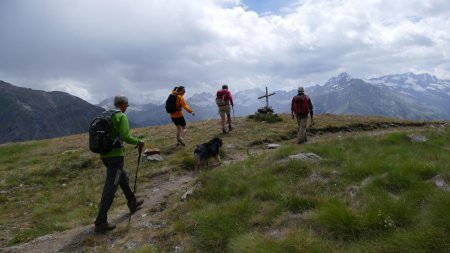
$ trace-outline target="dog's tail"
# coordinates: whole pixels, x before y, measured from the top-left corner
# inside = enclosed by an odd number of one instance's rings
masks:
[[[194,155],[198,155],[201,151],[199,150],[201,150],[199,145],[197,145],[194,151]]]

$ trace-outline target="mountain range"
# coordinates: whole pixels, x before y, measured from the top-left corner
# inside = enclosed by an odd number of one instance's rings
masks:
[[[315,86],[310,89],[311,96],[316,100],[316,112],[321,113],[363,115],[378,115],[403,119],[450,119],[450,80],[439,80],[434,76],[427,74],[423,74],[417,75],[413,73],[408,73],[397,75],[390,75],[377,78],[367,79],[352,78],[347,73],[342,73],[336,77],[333,77],[322,86]]]
[[[90,121],[97,115],[105,110],[101,108],[93,105],[79,98],[63,92],[56,91],[48,92],[18,87],[0,80],[0,143],[29,140],[44,139],[87,132]]]
[[[368,79],[354,78],[346,73],[342,73],[337,76],[330,78],[325,84],[306,87],[306,93],[311,97],[314,107],[314,114],[321,114],[376,115],[404,119],[419,119],[423,120],[440,119],[450,119],[450,80],[441,80],[429,74],[421,74],[407,73],[396,75],[390,75]],[[147,104],[145,105],[132,105],[127,113],[131,121],[140,126],[170,123],[170,119],[165,111],[164,105]],[[265,105],[265,99],[258,100],[257,98],[266,93],[261,89],[256,88],[233,93],[235,116],[243,116],[255,113],[257,109]],[[207,119],[213,117],[218,118],[215,102],[215,95],[211,92],[201,92],[193,95],[185,101],[197,113],[194,117],[185,114],[188,121]],[[279,90],[269,98],[269,105],[278,113],[290,113],[290,106],[292,98],[298,92],[294,89],[289,91]],[[105,108],[112,105],[112,97],[107,102],[99,105]]]
[[[421,120],[450,119],[450,80],[442,80],[426,73],[417,75],[411,72],[403,74],[389,75],[369,79],[353,78],[345,72],[329,79],[324,85],[318,85],[305,87],[306,93],[312,100],[315,114],[377,115],[402,119],[417,119]],[[113,98],[107,98],[97,105],[92,105],[81,99],[63,92],[47,92],[18,87],[0,80],[0,123],[2,127],[0,131],[0,143],[6,142],[48,138],[86,132],[90,121],[105,109],[113,107]],[[152,125],[160,125],[169,123],[170,119],[165,110],[164,104],[131,104],[127,111],[131,126],[136,127]],[[194,94],[185,101],[196,113],[195,117],[185,113],[186,121],[193,121],[219,117],[215,103],[215,91]],[[261,89],[256,88],[235,92],[231,89],[235,106],[234,111],[234,116],[245,116],[255,113],[257,109],[265,105],[265,99],[257,99],[266,93]],[[269,98],[269,105],[278,113],[290,113],[290,106],[292,98],[298,92],[294,89],[287,91],[283,90],[271,91],[276,93]]]

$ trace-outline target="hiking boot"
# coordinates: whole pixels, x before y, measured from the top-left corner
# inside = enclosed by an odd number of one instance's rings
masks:
[[[225,128],[222,128],[222,132],[223,134],[227,134],[227,130],[226,132]]]
[[[137,211],[141,209],[143,207],[141,207],[144,201],[143,199],[135,199],[133,202],[128,204],[129,210],[130,208],[130,213],[133,214]]]
[[[185,147],[185,144],[181,138],[177,138],[177,143],[178,143],[184,147]]]
[[[105,222],[100,224],[95,224],[94,232],[97,233],[102,233],[112,230],[116,228],[116,225],[108,223],[109,222]]]
[[[230,124],[229,127],[229,131],[233,130],[233,128]]]

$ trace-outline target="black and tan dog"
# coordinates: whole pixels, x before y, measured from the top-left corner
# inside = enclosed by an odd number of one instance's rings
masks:
[[[197,164],[196,167],[197,171],[201,167],[209,166],[208,165],[208,160],[213,157],[220,163],[220,148],[221,148],[223,144],[222,139],[215,137],[208,142],[196,146],[196,148],[194,152],[194,156],[196,159]]]

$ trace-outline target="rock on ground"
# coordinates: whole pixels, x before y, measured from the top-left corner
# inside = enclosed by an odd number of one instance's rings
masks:
[[[323,160],[319,155],[312,153],[300,153],[298,154],[289,156],[288,159],[291,160],[302,160],[306,161],[319,162]]]
[[[416,142],[420,143],[422,142],[426,142],[428,141],[427,137],[421,135],[417,135],[411,134],[407,136],[409,137],[407,138],[409,138],[411,142]]]

